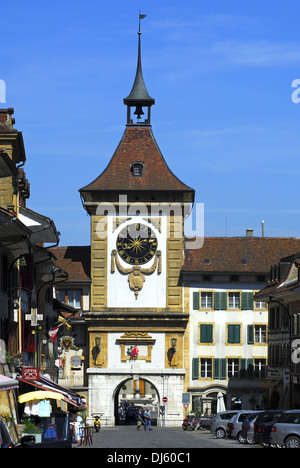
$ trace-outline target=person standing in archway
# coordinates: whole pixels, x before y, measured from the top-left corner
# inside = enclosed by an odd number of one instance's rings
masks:
[[[143,416],[143,412],[141,408],[139,408],[139,410],[137,414],[137,430],[140,430],[142,424],[144,424]]]
[[[147,426],[149,426],[149,430],[152,430],[151,425],[151,413],[149,409],[150,408],[146,408],[146,411],[144,411],[144,429],[146,432]]]

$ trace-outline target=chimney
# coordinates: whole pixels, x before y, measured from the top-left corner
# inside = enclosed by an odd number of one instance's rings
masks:
[[[264,220],[262,220],[262,237],[264,237]]]
[[[246,229],[246,237],[253,237],[253,229]]]

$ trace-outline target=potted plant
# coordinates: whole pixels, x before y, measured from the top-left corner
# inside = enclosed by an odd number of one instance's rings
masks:
[[[40,428],[30,421],[26,421],[23,428],[22,433],[23,437],[25,435],[34,435],[36,440],[36,443],[41,443],[41,441],[43,430],[44,429]]]

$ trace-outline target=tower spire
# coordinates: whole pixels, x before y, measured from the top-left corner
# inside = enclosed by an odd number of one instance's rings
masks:
[[[137,116],[138,122],[144,113],[142,108],[147,106],[148,110],[148,114],[147,118],[143,124],[150,124],[150,109],[153,104],[155,104],[155,100],[150,96],[146,88],[142,72],[141,53],[141,19],[145,18],[146,15],[139,13],[139,20],[138,43],[138,52],[137,67],[135,79],[132,89],[129,95],[123,100],[125,105],[127,105],[127,124],[133,124],[133,121],[131,119],[131,107],[136,107],[134,114]]]

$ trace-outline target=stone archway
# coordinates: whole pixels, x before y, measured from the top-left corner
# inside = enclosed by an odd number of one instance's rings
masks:
[[[127,409],[131,407],[141,407],[143,408],[150,407],[152,414],[153,425],[157,425],[157,421],[160,417],[160,400],[161,398],[158,390],[153,382],[142,375],[140,376],[132,376],[121,381],[116,387],[113,393],[115,425],[119,425],[135,423],[135,422],[131,416],[129,422],[126,416]]]
[[[87,369],[89,390],[88,393],[89,402],[88,413],[88,423],[92,418],[92,414],[100,414],[101,416],[103,425],[114,426],[116,423],[115,418],[116,406],[121,388],[125,383],[137,378],[145,380],[150,386],[152,385],[157,395],[157,414],[161,410],[162,397],[167,397],[168,401],[165,407],[164,417],[162,423],[168,427],[181,425],[183,416],[182,396],[185,373],[185,369],[164,369],[164,373],[159,369],[151,368],[140,370],[142,369],[133,362],[131,369],[123,369],[91,368]]]

